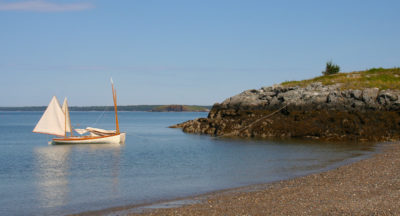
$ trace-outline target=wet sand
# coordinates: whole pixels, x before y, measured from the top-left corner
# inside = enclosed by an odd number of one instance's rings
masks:
[[[178,203],[192,202],[185,205],[176,205],[172,202],[152,207],[128,206],[95,212],[91,214],[132,215],[400,215],[400,143],[384,144],[381,152],[369,158],[325,172],[273,183],[223,191],[179,201]]]

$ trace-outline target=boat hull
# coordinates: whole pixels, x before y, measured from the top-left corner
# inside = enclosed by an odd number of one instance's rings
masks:
[[[121,133],[119,134],[110,135],[104,136],[100,136],[80,137],[76,137],[60,138],[56,138],[52,140],[52,144],[54,145],[67,144],[124,144],[125,142],[126,133]]]

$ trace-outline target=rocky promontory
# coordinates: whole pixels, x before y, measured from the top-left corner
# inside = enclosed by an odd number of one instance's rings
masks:
[[[353,89],[346,83],[323,84],[322,82],[310,82],[306,85],[276,85],[259,89],[248,90],[227,99],[221,103],[215,103],[207,117],[188,121],[171,127],[183,128],[183,132],[221,136],[258,137],[266,138],[271,137],[306,137],[330,140],[350,140],[371,141],[398,140],[400,136],[400,90],[375,87],[360,87]]]

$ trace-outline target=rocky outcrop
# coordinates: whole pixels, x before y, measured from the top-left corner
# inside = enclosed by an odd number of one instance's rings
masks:
[[[340,84],[325,86],[320,83],[313,83],[305,87],[289,87],[278,85],[245,91],[222,102],[214,104],[207,118],[200,118],[172,126],[180,128],[189,133],[208,134],[218,136],[265,137],[308,137],[333,140],[383,140],[400,139],[400,90],[382,90],[375,88],[340,90]]]

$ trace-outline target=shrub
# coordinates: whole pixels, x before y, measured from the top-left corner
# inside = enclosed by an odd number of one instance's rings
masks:
[[[339,73],[340,69],[341,68],[337,65],[332,63],[332,61],[330,61],[326,63],[326,67],[325,71],[322,72],[323,75],[329,75]]]

